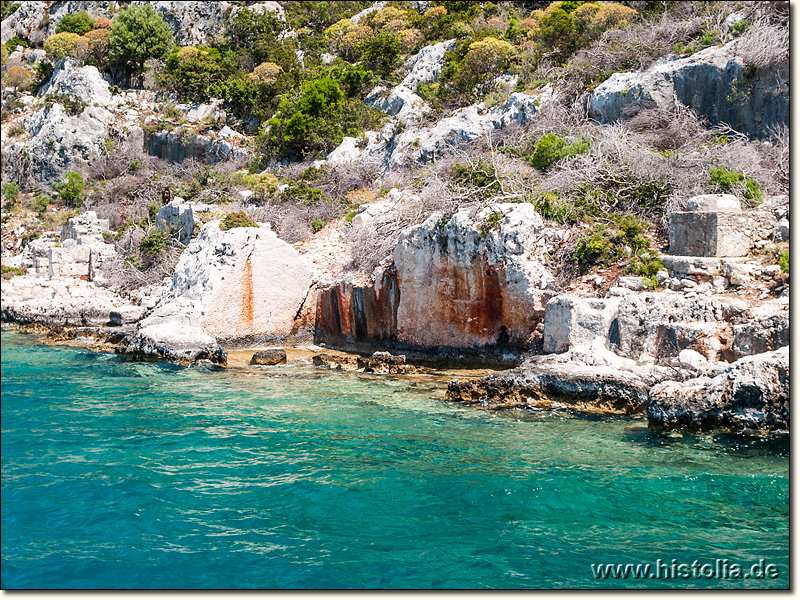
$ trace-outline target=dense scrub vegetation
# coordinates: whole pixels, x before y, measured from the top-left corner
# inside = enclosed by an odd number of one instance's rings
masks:
[[[657,58],[672,53],[683,55],[740,37],[748,66],[767,69],[783,58],[788,47],[788,14],[781,3],[628,1],[624,2],[429,2],[422,13],[407,2],[388,2],[383,9],[352,17],[373,4],[365,1],[285,2],[286,20],[250,8],[253,2],[239,2],[224,31],[205,46],[176,46],[166,22],[148,6],[125,6],[109,18],[91,18],[85,11],[66,16],[48,39],[32,38],[48,55],[35,69],[10,55],[26,42],[15,37],[1,46],[4,93],[3,117],[22,107],[16,97],[47,82],[57,61],[66,57],[97,67],[121,87],[148,88],[158,93],[159,118],[145,127],[147,134],[174,127],[183,114],[174,105],[222,99],[230,127],[252,137],[254,161],[232,161],[211,167],[190,161],[170,166],[151,157],[127,155],[113,149],[79,173],[67,173],[63,181],[24,200],[26,206],[42,215],[54,207],[91,209],[110,219],[120,248],[128,247],[129,263],[143,274],[180,245],[172,235],[165,238],[152,225],[164,188],[176,197],[222,205],[252,221],[269,222],[281,237],[292,242],[303,239],[335,219],[353,215],[359,204],[381,197],[392,187],[415,189],[421,201],[405,208],[391,232],[371,237],[353,227],[352,241],[362,259],[356,266],[368,271],[403,227],[439,210],[445,220],[460,207],[502,201],[531,202],[550,223],[573,228],[573,234],[551,257],[577,270],[618,263],[652,281],[658,266],[654,251],[665,243],[664,216],[692,195],[707,192],[732,192],[751,205],[788,190],[788,131],[776,131],[768,143],[754,142],[724,127],[711,127],[685,107],[645,110],[621,124],[601,127],[586,119],[585,95],[615,72],[648,68]],[[366,145],[365,131],[380,129],[388,117],[363,102],[375,85],[395,86],[404,76],[403,62],[424,46],[453,38],[456,46],[446,54],[440,81],[415,89],[431,107],[429,123],[471,103],[499,104],[513,91],[530,93],[550,85],[560,90],[560,98],[523,127],[512,127],[459,149],[432,164],[386,172],[375,164],[314,168],[309,162],[326,155],[350,135]],[[6,209],[20,203],[4,189]],[[2,2],[3,17],[16,10],[14,3]],[[8,129],[8,136],[24,136],[24,130]],[[739,10],[745,17],[725,24]],[[77,114],[85,107],[64,105]]]

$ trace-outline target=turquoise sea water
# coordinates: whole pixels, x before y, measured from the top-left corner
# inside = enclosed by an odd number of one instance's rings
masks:
[[[117,356],[73,347],[44,347],[34,336],[2,332],[2,583],[4,588],[422,588],[789,587],[789,455],[787,435],[761,438],[713,434],[670,437],[648,432],[641,420],[581,417],[564,413],[487,412],[442,401],[442,385],[433,381],[336,373],[307,366],[228,368],[126,362]],[[594,579],[592,563],[667,563],[713,563],[717,558],[749,566],[762,560],[778,569],[777,579]]]

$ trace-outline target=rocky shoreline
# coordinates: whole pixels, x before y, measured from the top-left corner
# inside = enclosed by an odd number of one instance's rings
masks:
[[[735,278],[740,292],[745,270],[751,278],[757,266],[733,258],[669,257],[663,277],[670,286],[662,291],[634,290],[635,278],[621,277],[604,297],[551,291],[548,271],[536,257],[535,236],[544,226],[530,205],[501,205],[499,228],[482,237],[479,228],[485,214],[455,216],[443,229],[434,216],[399,239],[391,265],[378,267],[373,284],[323,286],[319,267],[275,236],[268,225],[223,230],[218,219],[204,224],[183,251],[172,278],[132,299],[110,289],[100,256],[112,264],[113,253],[100,241],[107,225],[90,212],[70,219],[61,234],[60,244],[51,239],[36,240],[15,260],[29,272],[3,283],[1,321],[47,331],[53,340],[97,339],[102,346],[136,360],[167,360],[185,364],[203,359],[225,366],[229,349],[314,346],[348,351],[355,344],[362,355],[343,359],[318,352],[313,362],[324,367],[398,375],[423,373],[427,365],[515,368],[478,379],[454,380],[448,386],[447,399],[486,408],[560,408],[591,413],[645,415],[653,429],[788,429],[788,295],[753,301],[723,293]],[[714,289],[708,271],[696,272],[715,261],[723,289]],[[391,324],[376,318],[379,313],[392,315]],[[321,290],[337,290],[334,302]],[[364,305],[365,290],[371,290],[371,304]]]
[[[553,409],[646,417],[651,428],[789,430],[789,356],[788,45],[761,4],[718,19],[719,43],[670,43],[635,72],[610,71],[574,98],[569,84],[519,72],[520,61],[534,60],[542,10],[530,12],[528,33],[511,43],[491,36],[462,49],[465,34],[402,29],[420,36],[383,78],[348,69],[347,102],[374,113],[358,137],[335,135],[320,148],[293,158],[267,155],[254,131],[290,115],[237,117],[230,99],[212,98],[210,86],[197,104],[185,104],[175,81],[122,91],[84,56],[60,56],[15,42],[3,68],[24,72],[36,64],[53,67],[34,95],[5,83],[1,170],[4,182],[2,321],[68,343],[86,341],[134,360],[206,361],[225,366],[231,353],[250,353],[248,364],[280,368],[291,349],[306,348],[320,368],[412,377],[440,367],[507,369],[481,377],[456,378],[447,385],[447,400],[489,409]],[[391,16],[392,28],[448,13],[420,1],[401,10],[381,3],[321,30],[316,42],[301,52],[297,30],[284,31],[295,84],[328,72],[324,85],[343,95],[334,61],[361,70],[361,61],[316,50],[340,51],[336,38],[364,19],[363,35]],[[227,20],[247,9],[231,3],[163,3],[157,9],[180,49],[165,72],[223,38]],[[22,2],[3,21],[3,40],[48,36],[71,8]],[[481,95],[445,99],[482,47],[515,55]],[[260,7],[288,28],[291,12],[270,1]],[[98,17],[115,16],[118,3],[85,3]],[[751,36],[759,28],[773,36],[770,56],[752,51],[767,40]],[[238,86],[255,85],[256,60],[247,54],[247,79],[235,79]],[[82,186],[75,197],[63,196],[68,174]],[[624,36],[643,25],[622,20],[613,29]],[[474,25],[510,27],[502,18],[479,18]],[[284,72],[277,63],[263,62],[257,72]],[[565,55],[564,72],[587,67]],[[705,8],[691,22],[675,20],[697,30]],[[644,18],[631,8],[618,6],[617,12]],[[586,4],[584,20],[601,6]],[[513,25],[509,39],[522,35]]]

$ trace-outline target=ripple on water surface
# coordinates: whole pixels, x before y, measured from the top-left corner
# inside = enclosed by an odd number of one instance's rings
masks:
[[[471,588],[564,587],[788,587],[789,460],[787,436],[752,437],[718,434],[665,436],[649,431],[642,420],[580,417],[562,412],[487,412],[443,402],[443,385],[429,379],[384,378],[303,367],[224,369],[127,362],[116,356],[77,348],[43,346],[32,336],[2,332],[2,576],[4,588],[194,588],[467,587]],[[761,559],[778,567],[779,578],[738,580],[594,579],[592,563],[703,563],[724,559],[749,566]]]

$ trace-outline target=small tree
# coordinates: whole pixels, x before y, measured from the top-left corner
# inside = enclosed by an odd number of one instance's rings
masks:
[[[109,60],[123,68],[128,75],[135,75],[141,80],[145,61],[151,58],[163,59],[167,54],[172,44],[172,32],[164,21],[154,10],[151,5],[147,4],[139,7],[131,6],[120,11],[112,27],[109,42]]]
[[[20,66],[13,66],[8,68],[6,73],[7,83],[15,88],[15,92],[27,89],[32,80],[32,74],[27,68]]]
[[[58,193],[61,200],[65,206],[79,208],[82,204],[85,196],[85,183],[83,178],[79,173],[73,172],[67,172],[65,175],[65,181],[60,182],[53,185],[53,189]]]
[[[396,35],[384,32],[368,38],[359,44],[358,48],[361,54],[362,60],[366,68],[371,70],[377,75],[387,78],[393,72],[397,65],[401,49],[400,41]]]
[[[85,34],[93,28],[93,21],[85,11],[81,11],[79,12],[65,15],[59,23],[56,29],[56,33],[69,32],[81,35]]]
[[[46,40],[44,44],[44,50],[51,59],[59,60],[70,56],[85,55],[88,51],[88,41],[84,36],[69,32],[55,34]]]
[[[89,55],[95,60],[95,66],[104,65],[107,60],[109,48],[110,33],[110,29],[93,29],[83,36],[87,41]]]
[[[2,184],[2,196],[8,208],[15,206],[18,200],[19,193],[19,189],[16,183],[11,182]]]
[[[272,62],[265,62],[255,67],[254,71],[249,76],[250,79],[256,83],[262,85],[270,85],[274,83],[283,70],[280,66]]]
[[[208,97],[208,86],[221,78],[222,68],[222,59],[218,49],[201,46],[187,46],[174,49],[170,54],[166,63],[167,71],[173,87],[182,97],[196,101],[205,101]]]

